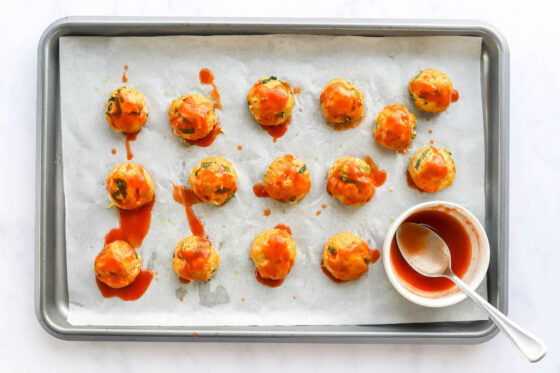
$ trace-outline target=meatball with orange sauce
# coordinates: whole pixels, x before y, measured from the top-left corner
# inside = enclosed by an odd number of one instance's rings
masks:
[[[250,255],[257,269],[258,276],[266,280],[281,281],[287,277],[291,270],[295,262],[296,254],[296,245],[294,239],[288,231],[278,228],[274,228],[265,231],[256,236],[250,251]]]
[[[325,245],[322,257],[322,264],[327,271],[336,279],[342,281],[348,281],[355,280],[359,278],[368,271],[368,266],[371,260],[371,252],[366,242],[361,238],[349,232],[342,232],[329,238]]]
[[[212,278],[215,274],[219,266],[219,256],[215,249],[209,240],[203,237],[192,235],[183,239],[177,244],[175,253],[172,262],[173,269],[181,279],[189,281],[193,280],[206,281]]]
[[[451,103],[457,101],[459,97],[457,91],[453,89],[453,85],[449,77],[444,73],[434,69],[428,69],[422,71],[414,78],[409,83],[409,91],[413,98],[415,106],[419,110],[427,112],[438,113],[445,111]]]
[[[105,110],[106,118],[111,128],[119,132],[132,134],[138,132],[146,122],[148,117],[148,113],[146,107],[146,101],[142,94],[134,88],[124,87],[119,87],[111,93],[106,105]]]
[[[375,118],[374,137],[375,141],[381,145],[389,149],[401,152],[406,152],[410,144],[416,135],[415,129],[416,116],[412,113],[404,106],[400,104],[394,104],[385,107]]]
[[[209,98],[193,93],[184,95],[172,101],[168,113],[171,126],[174,133],[178,136],[186,140],[197,140],[206,137],[214,128],[217,123],[217,116],[215,110],[214,104]]]
[[[343,79],[332,79],[323,90],[320,96],[320,103],[323,114],[328,121],[334,124],[341,124],[354,123],[360,121],[364,115],[364,95],[355,85]]]
[[[153,200],[154,196],[154,184],[150,175],[141,165],[125,162],[113,168],[107,177],[106,184],[106,188],[109,193],[109,197],[113,204],[119,208],[126,210],[135,210],[145,205]]]
[[[288,154],[283,156],[277,157],[269,166],[264,176],[263,182],[265,191],[268,196],[278,201],[292,204],[296,203],[307,195],[310,189],[311,185],[309,169],[302,160],[292,155]]]
[[[343,157],[335,161],[330,167],[328,172],[327,187],[327,192],[332,196],[347,205],[356,206],[360,206],[369,202],[374,196],[376,187],[382,185],[385,180],[386,174],[384,170],[378,170],[375,164],[369,157],[365,158],[370,162],[354,157]]]
[[[94,264],[94,271],[97,279],[112,288],[122,288],[131,284],[139,274],[141,269],[141,260],[129,243],[125,241],[117,240],[106,245],[96,258]]]
[[[260,124],[266,126],[275,126],[280,125],[288,121],[291,115],[291,111],[295,105],[295,97],[291,87],[287,82],[278,79],[274,76],[260,79],[251,89],[248,94],[247,99],[249,110],[256,121]]]
[[[451,157],[451,153],[446,149],[441,149],[431,146],[426,146],[418,151],[411,160],[408,167],[408,172],[415,186],[426,192],[434,193],[446,188],[452,184],[454,180],[456,171],[454,162]]]
[[[193,191],[201,201],[216,205],[221,205],[234,196],[237,190],[237,174],[235,169],[229,161],[222,157],[211,157],[201,161],[192,169],[189,179],[189,183]]]

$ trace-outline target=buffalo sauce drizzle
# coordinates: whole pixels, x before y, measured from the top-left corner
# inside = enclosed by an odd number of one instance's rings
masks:
[[[457,276],[462,278],[468,270],[471,261],[472,251],[471,242],[468,233],[459,221],[448,213],[443,211],[435,210],[423,210],[413,214],[404,221],[407,222],[412,222],[425,225],[437,233],[445,242],[449,248],[451,257],[452,269]],[[422,291],[431,292],[435,292],[447,290],[454,286],[453,282],[446,278],[437,278],[424,276],[417,272],[406,262],[399,249],[395,237],[393,237],[390,250],[391,263],[397,275],[400,279],[413,287]]]
[[[124,67],[124,71],[122,77],[122,82],[124,83],[128,82],[128,79],[126,75],[128,69],[128,65],[125,64]]]
[[[208,84],[212,86],[213,88],[211,92],[211,95],[215,102],[215,107],[219,109],[221,109],[222,108],[220,95],[214,82],[214,76],[211,70],[206,68],[203,68],[199,73],[199,78],[201,83],[204,84]]]
[[[175,201],[181,204],[185,207],[186,214],[190,229],[193,235],[202,237],[207,238],[202,221],[195,214],[192,208],[193,205],[200,202],[198,198],[191,189],[183,186],[177,185],[173,185],[173,197]]]
[[[290,260],[289,256],[290,256],[285,240],[279,238],[273,235],[269,240],[268,244],[263,249],[263,253],[275,263],[272,267],[277,267],[279,264],[284,265],[293,266],[293,260]],[[255,278],[262,284],[271,287],[278,287],[283,283],[284,279],[276,279],[278,280],[263,277],[257,268],[255,271]],[[287,226],[283,224],[279,224],[273,228],[281,230],[291,235],[292,234],[291,229]],[[266,268],[266,271],[275,271],[275,268]],[[263,267],[268,267],[266,263]]]
[[[195,145],[201,147],[207,147],[211,145],[215,140],[217,136],[221,133],[223,133],[223,131],[219,123],[216,123],[216,124],[210,133],[204,137],[200,139],[194,140],[185,139],[185,141],[191,145]]]
[[[117,240],[122,240],[127,242],[134,248],[139,247],[149,230],[151,219],[151,211],[155,202],[155,196],[152,201],[136,210],[126,210],[118,208],[119,224],[119,228],[112,229],[105,237],[105,245]],[[126,301],[138,300],[147,290],[153,278],[153,273],[147,269],[142,269],[134,281],[126,287],[120,288],[112,288],[104,283],[96,279],[97,285],[102,295],[107,298],[114,297],[118,297]]]
[[[131,141],[135,141],[139,132],[135,132],[133,133],[125,133],[125,143],[127,154],[127,160],[131,160],[133,158],[133,154],[130,147],[130,143]]]

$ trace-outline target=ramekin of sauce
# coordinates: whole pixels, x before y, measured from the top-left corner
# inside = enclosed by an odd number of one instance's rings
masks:
[[[460,277],[472,288],[477,288],[485,277],[489,264],[490,251],[488,239],[483,227],[473,214],[461,206],[453,203],[441,201],[433,201],[416,205],[402,213],[390,226],[385,238],[383,246],[383,260],[386,273],[392,285],[400,294],[412,302],[426,307],[443,307],[455,304],[465,299],[466,295],[447,278],[432,278],[424,276],[415,271],[406,261],[400,252],[395,237],[396,231],[403,222],[412,222],[426,225],[442,237],[450,249],[452,268],[456,275]]]

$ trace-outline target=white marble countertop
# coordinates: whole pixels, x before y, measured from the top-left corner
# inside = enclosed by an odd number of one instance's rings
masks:
[[[519,2],[474,0],[460,2],[429,0],[414,2],[400,0],[358,1],[316,1],[286,0],[277,2],[225,1],[172,1],[160,2],[145,0],[76,2],[72,1],[5,1],[0,2],[0,44],[2,48],[0,87],[0,110],[2,114],[0,144],[1,195],[5,198],[0,213],[0,247],[2,254],[0,277],[0,370],[4,372],[21,371],[144,371],[304,371],[449,371],[560,371],[560,359],[556,350],[560,344],[559,301],[560,285],[555,268],[560,261],[560,251],[555,234],[560,220],[560,124],[558,60],[560,56],[557,10],[550,1]],[[33,305],[34,279],[35,146],[36,106],[36,49],[42,31],[54,20],[68,15],[121,15],[331,17],[415,18],[478,19],[494,24],[508,39],[511,55],[511,142],[509,316],[545,340],[549,346],[549,354],[537,365],[525,364],[501,334],[483,345],[465,346],[393,345],[163,343],[67,342],[53,338],[41,328],[35,317]]]

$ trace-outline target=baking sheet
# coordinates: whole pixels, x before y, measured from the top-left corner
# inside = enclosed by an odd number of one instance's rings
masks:
[[[443,321],[477,320],[486,318],[469,300],[447,309],[431,309],[413,305],[398,294],[386,279],[381,262],[374,264],[362,279],[337,286],[324,276],[318,265],[326,238],[341,231],[352,231],[367,240],[370,246],[380,248],[391,219],[414,203],[437,199],[448,200],[463,205],[484,221],[484,140],[480,76],[481,38],[465,37],[374,38],[337,36],[276,35],[272,36],[184,36],[141,38],[64,37],[60,39],[63,163],[66,206],[66,246],[68,270],[69,310],[68,321],[75,325],[255,325],[378,324]],[[144,297],[134,302],[103,298],[97,289],[92,271],[94,259],[103,246],[104,235],[118,224],[116,210],[104,208],[109,204],[105,189],[105,177],[113,165],[126,161],[123,136],[109,129],[102,110],[111,91],[119,86],[124,64],[130,65],[128,85],[139,89],[146,97],[150,118],[132,146],[135,161],[145,166],[155,180],[157,197],[150,230],[139,252],[146,266],[157,274]],[[172,183],[185,183],[193,165],[207,156],[225,156],[235,165],[239,178],[239,192],[223,208],[202,204],[193,207],[205,223],[207,232],[222,258],[220,268],[211,282],[180,284],[170,264],[176,242],[190,233],[183,208],[172,200]],[[385,105],[402,102],[412,109],[406,84],[420,69],[439,68],[451,77],[462,98],[446,112],[436,115],[417,113],[417,136],[408,155],[398,154],[380,147],[372,141],[373,117]],[[166,112],[171,100],[185,93],[194,92],[208,95],[210,87],[199,85],[198,71],[206,66],[214,72],[224,108],[217,113],[225,131],[210,148],[189,147],[171,132]],[[388,174],[387,182],[368,205],[358,208],[346,207],[325,193],[327,168],[340,156],[358,156],[369,154]],[[288,132],[277,143],[253,121],[246,107],[246,93],[259,77],[275,75],[301,88]],[[298,249],[296,264],[284,284],[275,290],[261,285],[254,278],[254,268],[248,253],[253,239],[258,233],[279,223],[290,224]],[[278,155],[291,153],[303,159],[309,166],[313,185],[310,194],[296,206],[289,206],[267,199],[257,199],[252,193],[252,185],[261,180],[268,163]],[[453,186],[437,194],[418,193],[406,186],[405,171],[409,157],[432,139],[452,151],[458,172]],[[326,127],[318,102],[319,93],[330,78],[347,78],[365,92],[367,115],[360,127],[342,133]],[[319,217],[314,214],[324,203],[328,205]],[[264,208],[273,211],[269,217],[262,216]],[[478,289],[485,295],[485,282]]]

